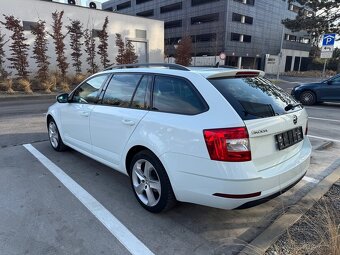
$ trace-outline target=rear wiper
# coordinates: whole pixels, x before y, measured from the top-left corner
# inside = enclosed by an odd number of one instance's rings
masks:
[[[287,111],[292,110],[299,106],[303,106],[302,105],[301,103],[296,103],[298,104],[289,104],[284,108],[286,112]]]

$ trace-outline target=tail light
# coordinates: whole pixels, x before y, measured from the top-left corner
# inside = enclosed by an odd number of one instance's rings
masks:
[[[248,133],[246,127],[240,127],[238,128],[216,129],[211,129],[203,131],[206,144],[211,160],[223,161],[236,162],[251,161],[251,153]]]

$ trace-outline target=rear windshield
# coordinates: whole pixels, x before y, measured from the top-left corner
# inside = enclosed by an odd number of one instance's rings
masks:
[[[209,80],[217,90],[221,93],[237,112],[243,120],[247,120],[270,117],[284,114],[301,109],[301,105],[292,110],[286,111],[285,107],[290,104],[295,105],[297,103],[290,95],[280,88],[276,86],[266,79],[261,77],[256,77],[254,78],[227,78],[209,79]]]

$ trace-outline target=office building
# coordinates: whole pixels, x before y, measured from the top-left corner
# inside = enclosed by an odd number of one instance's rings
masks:
[[[164,20],[165,36],[164,42],[166,57],[174,55],[176,45],[183,35],[190,35],[193,43],[193,56],[197,56],[196,63],[205,64],[200,59],[205,56],[212,56],[213,60],[222,53],[226,54],[225,65],[236,66],[246,68],[262,68],[266,67],[267,71],[272,72],[277,68],[282,41],[282,52],[281,71],[299,70],[303,68],[309,55],[310,43],[308,35],[303,32],[295,33],[283,28],[281,21],[286,18],[294,18],[301,7],[298,3],[291,3],[287,0],[110,0],[101,5],[104,10],[157,19]]]

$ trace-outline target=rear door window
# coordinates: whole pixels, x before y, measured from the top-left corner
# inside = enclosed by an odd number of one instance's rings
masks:
[[[142,75],[138,74],[115,74],[110,81],[103,97],[102,104],[121,107],[129,107],[134,92],[142,77]]]
[[[301,106],[296,107],[294,110],[286,111],[285,108],[288,104],[296,105],[297,103],[290,95],[280,88],[276,86],[266,79],[261,77],[256,77],[252,78],[230,78],[208,79],[213,85],[225,98],[233,107],[243,120],[247,120],[270,117],[284,114],[301,109]]]
[[[191,83],[184,79],[171,76],[156,76],[154,81],[153,100],[153,110],[165,112],[182,114],[191,115],[197,114],[203,112],[207,110],[207,106],[200,95],[193,87]]]
[[[140,109],[147,109],[149,106],[150,102],[149,97],[150,99],[150,87],[152,83],[152,78],[154,78],[150,75],[144,75],[137,88],[131,102],[131,108]]]

